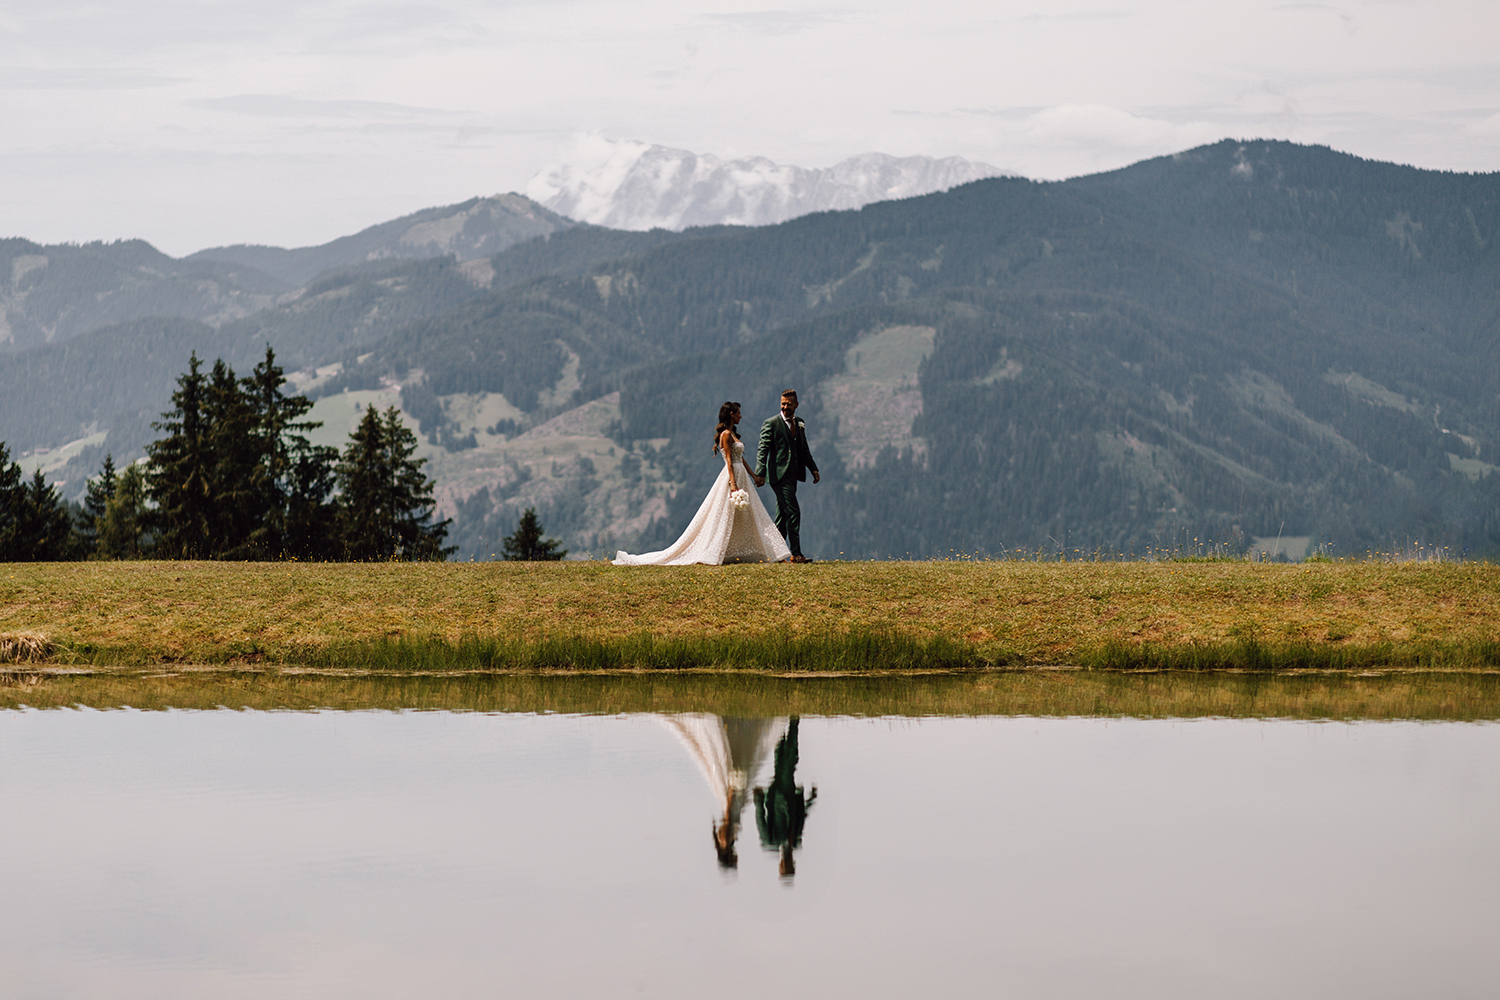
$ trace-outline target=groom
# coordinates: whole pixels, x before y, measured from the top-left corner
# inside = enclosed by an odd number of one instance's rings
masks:
[[[811,562],[800,551],[800,509],[796,495],[798,481],[805,481],[807,471],[811,471],[815,485],[821,478],[807,446],[804,421],[794,416],[799,402],[795,390],[787,390],[781,395],[780,414],[765,421],[760,431],[755,474],[757,481],[769,481],[777,500],[775,524],[789,545],[794,563]]]

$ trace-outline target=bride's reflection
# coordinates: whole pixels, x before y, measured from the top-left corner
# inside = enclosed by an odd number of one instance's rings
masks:
[[[762,848],[779,853],[778,873],[788,880],[795,875],[794,851],[799,848],[807,815],[818,793],[815,785],[805,795],[794,774],[799,760],[798,735],[799,718],[735,718],[704,714],[680,714],[660,717],[663,723],[683,742],[699,766],[723,811],[712,825],[714,847],[721,869],[736,869],[738,862],[736,844],[748,790],[760,773],[774,743],[774,763],[769,785],[754,788],[755,816]]]
[[[736,869],[738,861],[735,845],[748,790],[768,755],[770,747],[788,721],[781,718],[730,718],[706,714],[679,714],[660,717],[665,725],[682,741],[698,764],[717,800],[722,803],[722,814],[713,824],[713,840],[719,864],[724,869]]]
[[[762,847],[780,852],[779,875],[789,880],[795,875],[794,850],[799,847],[807,814],[817,796],[815,785],[805,797],[802,786],[796,784],[795,771],[798,761],[798,717],[794,716],[789,719],[787,731],[777,743],[772,781],[767,788],[755,787],[756,818]]]

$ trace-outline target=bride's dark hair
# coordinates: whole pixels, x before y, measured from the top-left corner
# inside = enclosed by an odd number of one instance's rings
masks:
[[[726,401],[720,408],[717,425],[714,432],[714,441],[713,450],[716,454],[719,449],[719,438],[725,430],[730,430],[736,439],[740,439],[738,432],[734,429],[733,414],[741,410],[740,404],[736,402]]]

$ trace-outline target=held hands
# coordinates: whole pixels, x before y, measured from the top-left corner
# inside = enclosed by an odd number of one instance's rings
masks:
[[[764,486],[765,482],[764,477],[758,476],[754,476],[753,479],[754,483],[757,488]]]

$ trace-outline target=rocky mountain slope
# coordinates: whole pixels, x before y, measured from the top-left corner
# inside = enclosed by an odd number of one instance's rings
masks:
[[[462,262],[487,258],[515,244],[570,228],[574,223],[520,195],[506,194],[474,199],[455,205],[426,209],[317,246],[292,249],[251,245],[238,245],[205,249],[189,256],[185,261],[205,261],[251,267],[276,277],[292,287],[300,287],[319,275],[396,261],[451,256]]]

